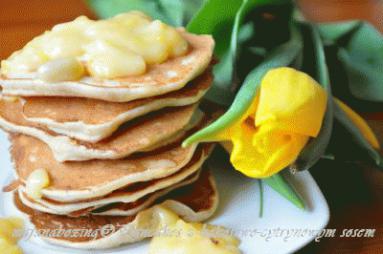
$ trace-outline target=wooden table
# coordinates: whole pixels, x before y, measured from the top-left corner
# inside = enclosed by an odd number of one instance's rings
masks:
[[[340,233],[343,229],[356,228],[377,228],[376,236],[372,238],[345,238],[325,239],[318,243],[312,243],[298,253],[305,254],[321,253],[326,254],[359,253],[374,254],[383,253],[383,174],[361,165],[356,165],[339,162],[323,161],[311,171],[325,195],[329,203],[331,211],[331,220],[328,228],[336,228]],[[27,41],[58,23],[68,21],[80,15],[94,16],[82,1],[70,0],[0,0],[0,59],[7,57],[11,52],[22,47]],[[383,32],[383,2],[376,0],[300,0],[299,3],[308,18],[317,21],[325,21],[349,19],[363,19],[372,22]],[[373,123],[383,142],[383,113],[366,115]]]

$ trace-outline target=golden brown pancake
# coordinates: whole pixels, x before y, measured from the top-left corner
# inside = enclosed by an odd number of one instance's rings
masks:
[[[154,202],[158,204],[170,199],[174,199],[182,203],[188,203],[189,207],[196,211],[202,208],[208,210],[211,205],[212,199],[206,199],[207,196],[211,196],[215,190],[209,183],[209,174],[210,174],[208,170],[202,170],[201,175],[198,175],[197,179],[193,181],[193,183],[181,188],[176,188],[168,194],[160,195]],[[124,212],[128,212],[141,204],[145,204],[150,197],[149,196],[132,203],[117,203],[102,207],[95,211],[95,213],[108,214],[108,212],[111,214],[123,214]],[[188,178],[193,179],[194,175]],[[155,196],[156,192],[152,195]]]
[[[39,232],[45,232],[60,229],[64,230],[79,229],[90,230],[94,231],[104,229],[107,227],[113,229],[107,233],[90,235],[85,234],[78,237],[66,237],[63,235],[41,235],[42,239],[55,244],[70,247],[88,249],[102,249],[114,247],[127,243],[136,242],[152,235],[136,234],[140,231],[144,230],[148,233],[154,233],[153,228],[156,222],[152,221],[155,217],[156,208],[149,209],[135,216],[87,216],[76,218],[64,216],[48,214],[33,210],[23,204],[18,197],[18,195],[15,195],[15,203],[19,210],[28,215],[31,221]],[[204,172],[196,182],[189,186],[184,187],[165,196],[159,203],[178,214],[186,221],[201,221],[206,219],[211,216],[217,207],[218,199],[214,180],[209,172]]]
[[[143,182],[133,183],[116,190],[104,196],[90,199],[72,202],[66,202],[51,200],[48,198],[44,198],[34,201],[28,199],[26,195],[22,195],[22,201],[27,205],[35,209],[45,212],[56,214],[66,214],[73,213],[80,210],[88,209],[93,207],[96,208],[112,203],[122,202],[125,203],[130,203],[136,201],[141,198],[152,193],[172,186],[186,179],[198,171],[210,153],[211,149],[197,150],[193,157],[189,162],[189,163],[172,175],[166,177]],[[23,194],[25,193],[25,187],[21,186],[18,191]]]
[[[81,140],[91,142],[97,142],[110,135],[122,124],[135,118],[160,109],[166,107],[184,106],[198,102],[206,92],[212,83],[212,75],[210,69],[180,90],[172,92],[162,95],[123,103],[109,102],[99,100],[82,98],[46,97],[27,97],[23,98],[23,112],[26,119],[39,124],[55,132],[62,134]]]
[[[49,201],[48,199],[44,198],[40,200],[34,200],[28,197],[22,188],[18,188],[18,194],[20,199],[23,204],[35,210],[51,214],[64,215],[71,217],[75,217],[86,216],[90,214],[98,215],[117,216],[129,216],[137,214],[140,211],[150,206],[157,200],[164,196],[168,193],[183,186],[188,185],[196,181],[199,177],[201,169],[198,171],[187,177],[187,178],[168,187],[148,194],[134,201],[126,203],[127,202],[111,202],[107,204],[96,206],[92,206],[80,209],[81,210],[64,211],[64,209],[61,211],[48,207],[54,204],[64,206],[66,203],[60,203],[56,201]],[[118,190],[122,194],[124,189]],[[125,192],[129,195],[129,190]]]
[[[176,172],[185,166],[192,158],[196,150],[196,144],[183,149],[179,142],[147,153],[133,155],[126,159],[112,160],[95,160],[84,162],[73,162],[59,163],[54,157],[48,146],[39,140],[25,135],[11,135],[11,142],[12,145],[11,152],[17,174],[20,180],[25,182],[31,172],[42,168],[47,170],[51,179],[51,186],[43,190],[44,197],[59,201],[66,201],[70,202],[103,196],[113,191],[133,183],[147,181],[168,176]],[[210,145],[203,145],[198,148],[206,151]]]
[[[190,34],[181,29],[181,35],[189,42],[190,48],[189,53],[183,56],[171,59],[163,63],[149,66],[147,72],[142,75],[110,80],[102,80],[88,77],[78,81],[51,83],[28,77],[0,77],[0,85],[3,89],[3,93],[7,95],[28,96],[52,96],[75,97],[101,99],[106,101],[121,102],[131,101],[136,99],[152,97],[181,89],[189,82],[206,70],[211,60],[214,48],[214,41],[210,35],[196,35]]]
[[[97,215],[128,216],[133,215],[142,210],[153,205],[157,201],[164,197],[169,193],[180,188],[193,183],[199,179],[202,169],[190,176],[184,180],[165,189],[160,190],[145,196],[142,198],[134,202],[126,203],[119,202],[100,207],[91,211],[92,214]]]
[[[182,107],[167,108],[144,116],[123,126],[110,137],[97,143],[83,142],[60,135],[48,130],[40,125],[26,120],[22,113],[22,100],[12,101],[4,99],[0,101],[0,127],[8,131],[32,136],[41,140],[49,146],[57,161],[82,161],[94,159],[118,159],[123,158],[135,152],[144,150],[171,137],[180,132],[188,125],[192,118],[197,106],[196,104]]]

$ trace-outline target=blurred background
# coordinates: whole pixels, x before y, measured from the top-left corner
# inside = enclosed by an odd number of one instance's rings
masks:
[[[327,228],[335,228],[340,231],[347,228],[377,228],[375,238],[347,238],[325,239],[318,243],[312,243],[298,253],[302,254],[312,254],[316,253],[331,254],[378,254],[383,253],[383,175],[379,172],[366,168],[362,165],[349,164],[342,162],[333,162],[323,161],[311,170],[327,199],[331,210],[331,221]],[[0,59],[6,58],[14,51],[20,48],[35,36],[43,32],[58,23],[69,21],[80,15],[85,15],[92,18],[96,18],[96,16],[87,5],[87,1],[72,0],[0,0]],[[356,19],[368,20],[383,32],[383,1],[377,0],[297,0],[306,18],[317,22]],[[380,128],[377,133],[383,141],[383,107],[380,113],[363,115],[373,121],[379,121]]]

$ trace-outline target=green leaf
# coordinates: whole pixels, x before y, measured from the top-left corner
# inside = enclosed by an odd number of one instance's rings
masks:
[[[184,23],[184,18],[185,20],[184,13],[184,1],[164,0],[157,0],[161,9],[165,16],[172,20],[172,24],[176,25],[177,26],[182,26]]]
[[[305,209],[305,204],[303,200],[287,180],[281,173],[272,176],[266,179],[262,180],[277,192],[292,203],[297,207],[301,209]]]
[[[225,0],[224,3],[220,0],[207,0],[204,4],[194,16],[187,26],[187,30],[193,33],[200,34],[213,34],[221,29],[219,28],[225,26],[232,24],[235,16],[242,3],[242,0]]]
[[[359,129],[348,116],[341,108],[338,104],[334,102],[334,112],[336,120],[352,135],[356,143],[365,150],[379,168],[383,169],[383,159],[379,152],[371,146],[372,145],[368,142]]]
[[[191,0],[193,1],[188,0],[184,0],[185,18],[185,27],[187,26],[195,15],[202,7],[207,0]],[[168,0],[171,1],[175,1],[173,0]]]
[[[324,23],[318,24],[319,31],[321,35],[325,40],[332,41],[336,41],[338,40],[353,30],[358,26],[360,25],[360,21],[349,21],[345,22],[340,22]]]
[[[237,0],[228,0],[223,4],[221,0],[207,0],[203,6],[190,22],[187,27],[188,31],[199,34],[211,34],[214,38],[216,42],[215,50],[215,54],[220,60],[219,64],[215,65],[213,70],[215,78],[214,84],[206,96],[209,99],[220,104],[227,104],[231,102],[233,98],[233,95],[230,91],[233,73],[234,56],[236,55],[237,37],[239,26],[239,18],[243,15],[245,2],[249,1]]]
[[[214,38],[216,42],[215,50],[215,54],[218,58],[222,58],[225,54],[229,48],[232,29],[234,22],[235,17],[242,4],[243,0],[226,0],[223,4],[222,0],[206,0],[204,4],[194,16],[191,20],[187,26],[187,30],[192,33],[199,34],[211,34]]]
[[[239,29],[242,23],[246,13],[251,7],[250,3],[255,1],[243,0],[243,1],[235,16],[232,30],[230,40],[230,44],[224,56],[220,59],[220,63],[214,67],[214,73],[215,79],[213,88],[208,92],[211,94],[217,89],[223,90],[230,93],[230,88],[232,85],[233,80],[237,54],[239,44],[238,39]],[[217,102],[222,102],[222,97],[210,96],[208,94],[208,98],[214,99],[215,98],[219,98]],[[230,103],[232,101],[232,97],[228,99],[227,103]]]
[[[338,57],[344,65],[348,78],[350,90],[355,97],[360,99],[378,102],[383,102],[383,35],[371,25],[367,23],[362,23],[353,33],[347,42],[339,51]]]
[[[315,53],[314,54],[314,58],[311,54],[309,57],[313,57],[316,62],[316,67],[317,71],[316,76],[317,81],[321,84],[326,91],[328,96],[327,103],[327,107],[325,115],[322,124],[320,132],[316,138],[311,139],[309,143],[304,147],[296,161],[293,165],[292,168],[300,171],[309,169],[319,161],[323,156],[330,142],[333,126],[333,120],[334,116],[333,107],[333,101],[328,67],[327,66],[325,53],[323,44],[317,28],[315,25],[309,25],[313,41]]]
[[[321,36],[335,44],[339,48],[338,57],[346,72],[350,91],[356,98],[369,101],[379,102],[383,102],[383,35],[371,25],[369,23],[360,21],[345,22],[325,24],[320,25]]]
[[[352,52],[350,52],[340,48],[339,52],[338,57],[344,64],[345,69],[346,69],[351,93],[357,98],[364,100],[379,102],[383,102],[383,63],[375,57],[383,57],[383,47],[380,52],[377,51],[373,57],[372,54],[370,59],[361,59],[354,55],[353,57]]]
[[[216,48],[215,52],[219,59],[219,64],[216,65],[213,70],[215,78],[213,87],[208,91],[207,98],[217,103],[227,105],[231,103],[233,98],[233,94],[231,88],[235,78],[236,66],[238,51],[241,45],[239,38],[240,30],[247,13],[257,7],[268,4],[268,5],[285,3],[291,1],[287,0],[231,0],[227,1],[223,4],[221,0],[208,0],[205,4],[191,21],[187,27],[190,32],[202,34],[212,34],[216,42]]]
[[[252,102],[263,77],[270,69],[287,66],[293,62],[302,49],[302,40],[301,36],[297,30],[293,27],[291,38],[287,43],[283,44],[270,53],[264,62],[258,66],[248,75],[241,88],[237,94],[234,101],[226,113],[214,122],[208,126],[194,134],[183,142],[183,146],[187,146],[197,142],[203,142],[212,141],[216,135],[232,124],[239,120],[250,106]]]
[[[159,19],[168,24],[175,26],[185,26],[202,5],[203,0],[195,0],[191,1],[185,0],[118,0],[87,0],[87,2],[101,18],[108,18],[127,11],[138,10],[143,12],[155,19]]]

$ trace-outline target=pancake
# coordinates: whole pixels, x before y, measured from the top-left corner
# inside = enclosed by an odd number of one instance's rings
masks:
[[[55,214],[69,214],[78,211],[91,208],[96,208],[113,203],[131,203],[147,195],[166,188],[183,181],[195,173],[199,170],[209,154],[209,151],[205,153],[199,151],[200,153],[197,152],[186,166],[175,173],[169,176],[162,178],[149,181],[131,184],[106,195],[106,196],[75,202],[63,202],[53,201],[43,197],[42,199],[33,201],[28,198],[25,192],[25,186],[20,186],[19,190],[21,199],[23,200],[23,203],[36,209],[42,211],[48,211],[40,209],[42,205],[45,208],[50,209]]]
[[[24,184],[30,173],[37,169],[46,169],[51,179],[51,183],[49,187],[43,190],[43,196],[47,198],[61,202],[71,202],[104,196],[113,191],[124,187],[132,183],[141,182],[165,177],[173,174],[189,163],[195,153],[197,154],[201,152],[206,153],[210,150],[212,144],[204,144],[198,147],[194,145],[184,148],[178,143],[173,144],[148,153],[132,155],[128,158],[117,160],[95,160],[84,162],[72,162],[60,163],[56,161],[49,147],[42,142],[35,138],[23,135],[11,135],[11,153],[17,175]]]
[[[61,134],[83,141],[95,143],[109,136],[122,124],[142,115],[167,107],[173,107],[184,106],[196,103],[202,98],[212,83],[212,75],[210,70],[207,71],[180,90],[154,97],[142,99],[124,103],[108,102],[99,100],[82,98],[42,97],[27,97],[23,98],[23,112],[26,119],[31,122],[37,123],[57,133]]]
[[[167,202],[171,202],[167,199],[173,199],[168,196],[178,196],[177,200],[184,203],[188,201],[190,209],[191,208],[197,211],[200,204],[205,204],[208,206],[209,199],[205,199],[208,192],[216,189],[214,184],[212,189],[208,183],[209,176],[207,175],[210,174],[208,170],[203,170],[197,171],[197,174],[190,177],[186,180],[178,184],[183,185],[183,184],[187,185],[185,187],[176,185],[172,191],[171,188],[159,191],[153,194],[148,197],[145,197],[133,203],[117,203],[106,206],[97,210],[93,211],[93,214],[98,215],[130,216],[135,213],[134,209],[142,209],[143,205],[148,207],[151,205],[161,203],[166,200],[168,200]],[[204,193],[200,195],[195,195],[192,202],[186,200],[189,194],[193,194],[194,193]],[[186,218],[190,221],[194,221],[197,219],[190,217]],[[218,192],[216,195],[218,196]]]
[[[110,137],[97,143],[82,142],[71,138],[54,133],[32,122],[28,122],[23,116],[22,111],[22,100],[11,101],[4,99],[0,101],[0,127],[10,132],[25,134],[39,139],[48,145],[52,151],[56,160],[61,162],[66,161],[82,161],[94,159],[118,159],[126,157],[132,153],[141,151],[171,137],[184,129],[191,120],[198,105],[194,104],[188,106],[172,108],[167,108],[142,117],[130,122],[123,126]]]
[[[153,204],[157,200],[168,193],[176,189],[192,183],[196,181],[199,177],[200,170],[189,176],[185,179],[166,188],[158,190],[154,192],[148,194],[140,198],[135,201],[126,203],[117,202],[104,205],[97,206],[93,206],[78,210],[72,211],[70,212],[51,208],[45,203],[50,202],[45,199],[41,200],[34,200],[30,199],[22,189],[18,189],[18,195],[22,203],[27,206],[35,210],[40,211],[46,213],[60,215],[65,215],[71,217],[75,217],[86,216],[92,214],[102,216],[129,216],[137,214],[139,211],[143,210]]]
[[[143,197],[134,202],[128,203],[115,203],[100,207],[91,211],[92,215],[111,216],[129,216],[134,215],[143,210],[154,204],[158,200],[159,200],[164,196],[171,192],[184,186],[189,185],[193,183],[199,179],[201,171],[201,169],[195,173],[184,180],[167,188],[157,191]]]
[[[50,243],[67,247],[82,249],[103,249],[116,247],[123,244],[136,242],[154,235],[156,226],[159,222],[158,206],[153,207],[141,212],[137,215],[133,216],[87,216],[76,218],[64,216],[48,214],[33,210],[22,204],[17,194],[15,197],[15,203],[19,210],[28,215],[30,220],[37,230],[37,232],[53,232],[58,229],[63,230],[79,229],[102,232],[94,235],[89,235],[83,234],[77,237],[68,237],[57,235],[48,234],[40,235],[42,239]],[[190,186],[185,187],[169,194],[159,203],[164,207],[176,213],[186,221],[191,222],[202,221],[207,219],[213,214],[217,207],[218,203],[218,196],[214,180],[209,172],[204,172],[198,180]],[[112,229],[108,231],[105,229]]]
[[[110,80],[104,80],[87,77],[79,81],[74,81],[51,83],[36,79],[33,75],[16,77],[0,77],[0,85],[3,89],[3,93],[7,95],[28,96],[49,96],[72,97],[90,98],[116,102],[126,102],[142,98],[146,98],[178,90],[185,86],[189,82],[198,76],[206,70],[212,58],[214,47],[214,41],[210,35],[195,35],[187,33],[184,29],[180,29],[181,35],[189,42],[190,48],[189,52],[183,56],[171,59],[161,64],[149,66],[147,72],[142,75]]]

